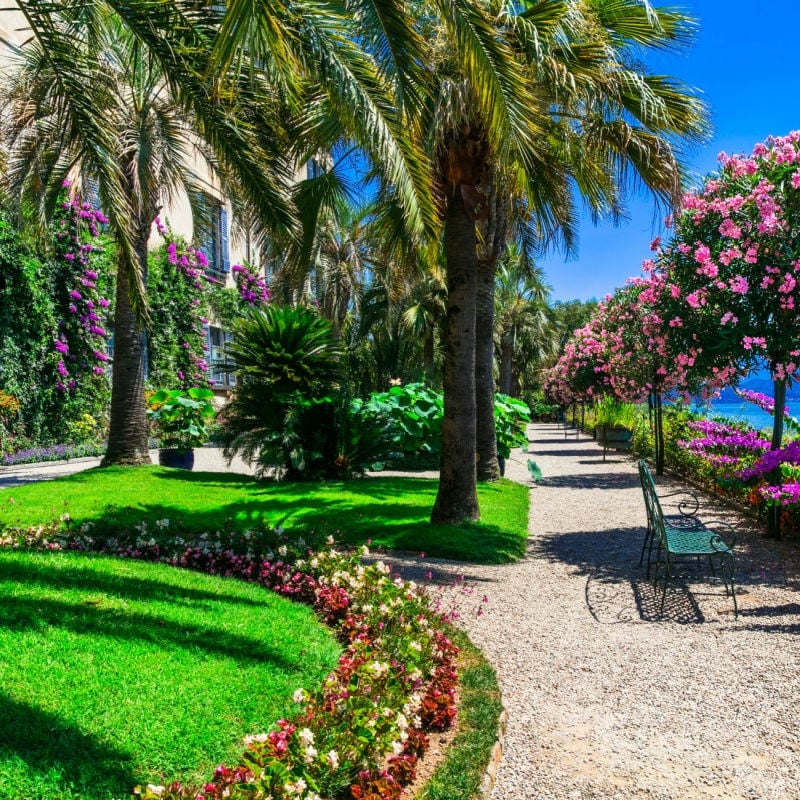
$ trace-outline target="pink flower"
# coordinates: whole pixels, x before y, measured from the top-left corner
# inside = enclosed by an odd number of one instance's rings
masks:
[[[743,276],[737,275],[730,281],[729,285],[732,292],[742,295],[746,295],[749,291],[749,285],[747,279]]]
[[[734,223],[730,218],[726,218],[719,227],[719,231],[721,235],[736,239],[740,239],[742,235],[741,228]]]

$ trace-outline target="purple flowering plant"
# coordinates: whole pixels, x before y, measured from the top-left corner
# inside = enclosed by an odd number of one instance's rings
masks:
[[[84,386],[90,391],[97,391],[100,381],[105,381],[108,333],[106,329],[106,319],[110,302],[104,293],[110,288],[108,279],[97,262],[104,249],[98,241],[101,229],[108,221],[102,213],[83,200],[80,193],[65,193],[56,210],[54,246],[55,256],[59,263],[56,282],[57,335],[53,347],[56,358],[56,389],[73,396]]]
[[[153,320],[152,332],[149,343],[151,363],[150,380],[155,386],[187,389],[193,386],[207,385],[209,367],[206,357],[207,344],[204,323],[209,315],[209,294],[215,288],[205,270],[209,262],[204,254],[175,235],[157,218],[156,225],[165,237],[164,244],[150,257],[148,287]]]

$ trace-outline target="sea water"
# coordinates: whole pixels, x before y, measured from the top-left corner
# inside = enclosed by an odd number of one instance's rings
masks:
[[[720,415],[732,420],[745,421],[751,425],[754,429],[759,430],[766,428],[771,430],[773,425],[773,417],[754,404],[745,401],[735,402],[719,402],[713,401],[708,405],[695,407],[695,409],[708,416]],[[796,418],[800,412],[800,407],[796,402],[794,406],[788,402],[789,414]]]

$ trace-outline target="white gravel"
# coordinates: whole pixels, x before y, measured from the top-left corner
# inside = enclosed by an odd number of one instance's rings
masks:
[[[504,754],[491,800],[589,800],[731,798],[800,799],[800,574],[797,542],[767,543],[751,524],[705,502],[700,515],[733,520],[741,534],[737,554],[738,621],[733,618],[732,603],[716,580],[689,574],[684,585],[668,593],[665,617],[658,617],[653,587],[638,564],[646,517],[634,460],[612,453],[604,464],[600,447],[586,437],[566,439],[556,424],[530,427],[531,451],[545,478],[532,489],[528,556],[514,565],[475,567],[429,559],[399,562],[407,571],[464,574],[468,583],[490,599],[480,617],[468,610],[460,622],[496,667],[509,717]],[[524,454],[508,465],[507,476],[528,483]],[[658,478],[663,492],[680,487],[674,480]]]

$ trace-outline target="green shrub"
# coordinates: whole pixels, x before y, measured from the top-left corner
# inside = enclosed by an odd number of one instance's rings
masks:
[[[531,420],[531,412],[528,406],[521,400],[502,394],[495,394],[494,412],[498,451],[498,455],[504,458],[509,458],[512,447],[525,447],[528,443],[526,431],[526,426]]]
[[[419,383],[411,383],[403,386],[394,386],[388,392],[374,393],[365,401],[356,401],[367,415],[386,418],[391,428],[392,450],[403,456],[431,455],[439,457],[443,416],[443,395]]]
[[[276,478],[299,479],[344,478],[363,473],[368,468],[381,466],[390,448],[387,423],[382,414],[367,414],[345,394],[339,391],[341,350],[330,323],[311,309],[270,306],[252,310],[233,326],[234,341],[227,350],[236,363],[237,387],[221,418],[221,438],[228,458],[238,453],[246,460],[257,465],[260,476],[273,469]]]

